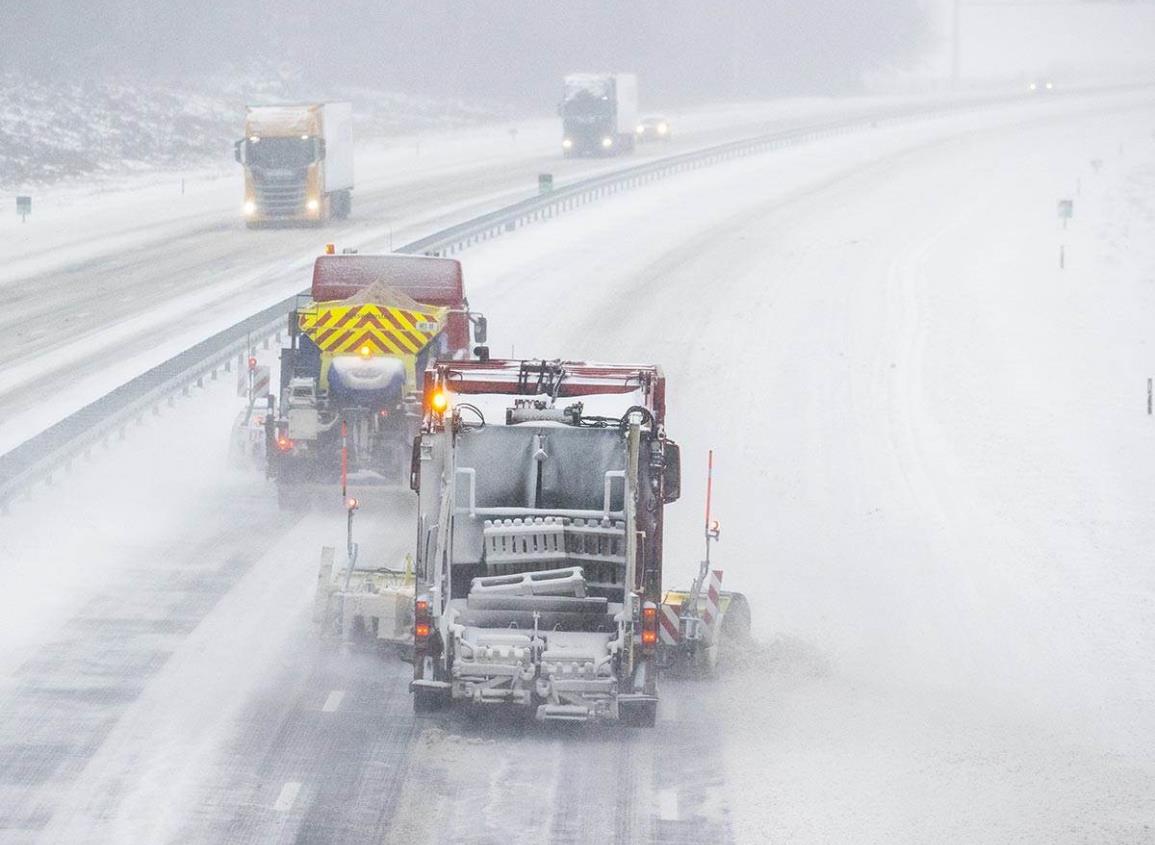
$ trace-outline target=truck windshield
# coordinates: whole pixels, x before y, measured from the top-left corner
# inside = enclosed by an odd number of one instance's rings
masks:
[[[594,75],[587,76],[583,75],[577,75],[566,78],[565,82],[564,99],[567,101],[580,95],[584,95],[597,99],[608,98],[611,92],[611,82],[606,77]]]
[[[315,160],[315,144],[311,138],[274,138],[248,139],[247,160],[250,165],[261,168],[296,169],[306,167]]]
[[[565,100],[563,104],[563,114],[567,116],[602,115],[611,113],[611,104],[609,98],[605,96],[594,96],[584,90]]]

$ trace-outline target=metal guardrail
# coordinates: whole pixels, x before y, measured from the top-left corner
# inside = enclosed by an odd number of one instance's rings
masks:
[[[296,294],[220,332],[147,371],[0,456],[0,513],[15,496],[29,492],[39,484],[51,484],[56,476],[99,445],[126,436],[128,426],[160,412],[160,408],[232,368],[232,362],[259,343],[265,346],[287,329],[286,318],[296,302]],[[738,140],[663,158],[564,185],[434,233],[399,248],[398,253],[446,256],[522,227],[554,217],[588,203],[673,175],[738,158],[886,125],[1026,101],[1043,101],[1019,95],[944,102],[933,106],[913,105],[883,113],[874,113]]]

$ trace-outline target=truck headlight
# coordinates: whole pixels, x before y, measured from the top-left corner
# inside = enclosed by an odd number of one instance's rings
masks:
[[[664,135],[668,133],[669,129],[668,125],[665,123],[660,123],[657,128],[657,133],[660,135]]]
[[[306,203],[306,207],[309,212],[315,212],[319,210],[320,204],[318,200],[314,198],[310,198]]]
[[[573,143],[572,139],[568,138],[563,138],[562,145],[563,149],[570,149],[573,147]]]
[[[243,205],[243,212],[245,216],[253,216],[256,212],[256,203],[252,200],[246,200]]]
[[[602,147],[607,149],[611,147],[614,142],[612,137],[607,136],[602,139],[601,143]]]
[[[643,135],[645,132],[645,125],[638,125],[635,130],[637,135]]]

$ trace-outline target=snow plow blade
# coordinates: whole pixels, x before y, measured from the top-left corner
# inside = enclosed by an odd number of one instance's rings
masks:
[[[340,567],[334,567],[334,548],[324,546],[319,569],[313,619],[318,625],[321,636],[338,638],[343,642],[359,642],[390,646],[404,651],[412,649],[413,625],[414,580],[411,572],[398,572],[384,569],[366,570],[351,567],[348,561]]]

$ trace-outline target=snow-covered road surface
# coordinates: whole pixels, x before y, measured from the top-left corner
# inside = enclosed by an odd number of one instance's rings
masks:
[[[683,444],[685,500],[669,511],[667,584],[685,582],[694,568],[705,449],[715,448],[725,583],[750,597],[760,648],[716,683],[667,682],[655,731],[569,730],[457,713],[414,719],[402,663],[318,645],[308,619],[320,544],[342,541],[341,511],[285,518],[261,479],[223,468],[231,385],[220,383],[138,428],[51,494],[39,494],[0,522],[0,586],[7,623],[0,632],[0,825],[5,841],[815,842],[1150,841],[1155,823],[1155,579],[1148,564],[1155,523],[1148,510],[1151,422],[1144,409],[1155,264],[1155,150],[1151,104],[1088,105],[1060,114],[959,118],[816,144],[681,176],[466,252],[472,299],[489,314],[494,353],[661,361],[670,380],[670,433]],[[360,521],[361,535],[409,538],[409,506],[404,498]],[[1064,232],[1055,217],[1056,200],[1074,198],[1076,217]]]

